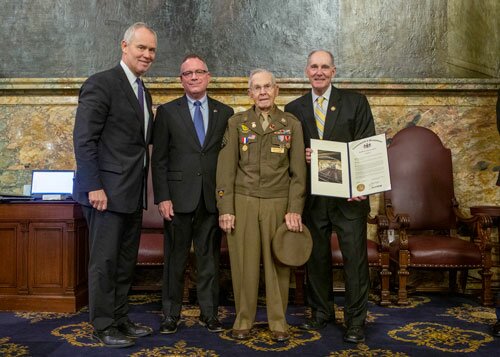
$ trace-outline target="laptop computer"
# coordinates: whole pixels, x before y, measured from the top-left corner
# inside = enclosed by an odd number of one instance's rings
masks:
[[[73,181],[75,174],[74,170],[32,170],[31,197],[36,198],[62,200],[72,197],[73,185]]]

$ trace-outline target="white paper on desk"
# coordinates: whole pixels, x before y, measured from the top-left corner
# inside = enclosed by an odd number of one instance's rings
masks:
[[[385,134],[381,134],[348,143],[311,139],[311,147],[312,151],[311,158],[311,194],[347,198],[386,191],[391,189]]]

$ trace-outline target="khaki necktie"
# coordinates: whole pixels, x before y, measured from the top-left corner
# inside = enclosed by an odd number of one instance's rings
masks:
[[[323,103],[325,99],[322,95],[316,99],[314,111],[316,122],[318,133],[320,139],[323,139],[323,136],[325,121],[326,116],[323,107]]]
[[[261,124],[264,131],[266,130],[269,124],[269,116],[265,116],[261,114],[260,117]]]

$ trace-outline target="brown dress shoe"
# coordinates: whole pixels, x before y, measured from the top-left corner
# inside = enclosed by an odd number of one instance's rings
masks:
[[[276,342],[284,342],[289,340],[290,338],[290,336],[288,332],[274,331],[272,331],[272,340]]]
[[[244,340],[248,339],[250,334],[250,330],[249,329],[241,330],[232,329],[231,333],[231,337],[238,340]]]

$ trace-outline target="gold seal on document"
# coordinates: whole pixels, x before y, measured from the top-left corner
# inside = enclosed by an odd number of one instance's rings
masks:
[[[359,192],[363,192],[365,189],[365,185],[363,184],[358,184],[356,187],[357,191]]]

